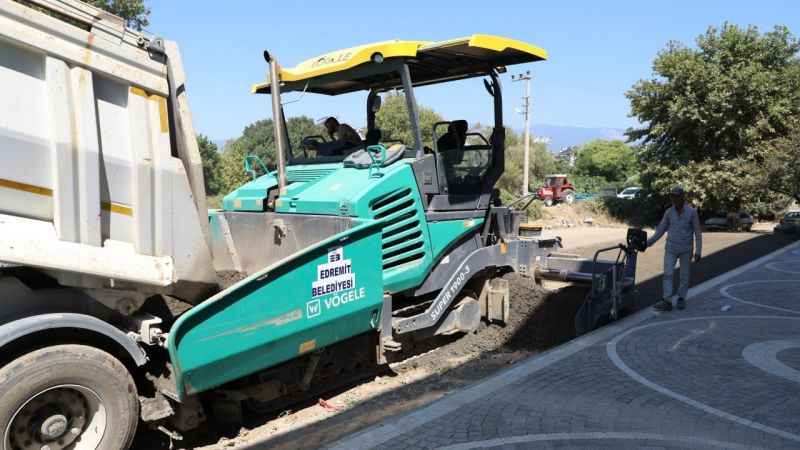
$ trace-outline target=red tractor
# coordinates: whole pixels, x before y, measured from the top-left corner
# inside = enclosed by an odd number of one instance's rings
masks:
[[[551,175],[546,175],[544,185],[537,190],[537,197],[544,202],[546,206],[551,206],[556,203],[561,202],[568,204],[574,203],[575,199],[575,191],[574,187],[568,180],[566,174],[555,174]]]

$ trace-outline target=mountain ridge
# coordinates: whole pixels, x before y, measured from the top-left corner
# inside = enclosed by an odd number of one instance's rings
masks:
[[[625,129],[621,128],[605,127],[582,127],[547,124],[533,124],[531,128],[531,133],[537,139],[549,139],[548,146],[551,152],[557,153],[565,147],[574,146],[578,146],[595,139],[620,140],[626,141],[625,133]]]

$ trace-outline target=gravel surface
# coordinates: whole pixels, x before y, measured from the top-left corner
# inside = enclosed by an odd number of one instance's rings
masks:
[[[553,319],[552,314],[541,318],[541,313],[547,309],[548,295],[530,279],[512,273],[505,276],[509,281],[510,299],[510,321],[504,325],[483,323],[477,332],[453,336],[435,337],[416,345],[411,351],[412,355],[400,355],[406,359],[391,364],[392,370],[401,371],[410,368],[422,368],[433,373],[439,373],[451,369],[442,363],[442,356],[452,359],[468,358],[492,352],[505,352],[519,350],[530,350],[541,346],[541,336],[537,333],[527,333],[527,329],[534,328],[532,322],[545,327],[547,322]],[[416,356],[412,354],[422,352]]]
[[[220,282],[222,289],[225,289],[240,281],[244,279],[248,276],[245,272],[229,271],[218,271],[217,276]]]

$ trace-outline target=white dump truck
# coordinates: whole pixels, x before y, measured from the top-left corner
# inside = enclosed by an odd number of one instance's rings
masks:
[[[140,311],[146,299],[156,294],[192,305],[218,289],[207,238],[208,223],[201,163],[186,97],[180,56],[176,44],[126,29],[122,19],[74,0],[0,1],[0,253],[0,449],[124,448],[130,443],[139,417],[139,400],[131,373],[147,361],[143,347],[160,344],[162,318]]]

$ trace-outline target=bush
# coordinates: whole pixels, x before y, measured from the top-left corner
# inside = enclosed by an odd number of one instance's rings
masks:
[[[223,194],[218,194],[211,196],[207,196],[207,207],[210,209],[221,209],[222,207],[222,200],[224,196]]]
[[[587,202],[587,204],[592,211],[600,214],[604,213],[617,220],[633,226],[654,226],[658,224],[667,205],[665,200],[657,196],[651,196],[646,198],[626,199],[620,199],[615,197],[598,199]]]
[[[607,140],[597,139],[584,144],[578,149],[575,164],[575,173],[584,175],[599,176],[612,182],[623,183],[630,177],[635,168],[636,156],[634,148],[619,140]]]
[[[525,210],[527,213],[529,220],[534,220],[541,219],[543,215],[542,211],[543,209],[543,204],[539,199],[534,199]],[[503,205],[507,205],[517,200],[519,196],[511,193],[501,188],[500,193],[500,200]],[[525,200],[513,205],[520,210],[529,200]]]
[[[613,187],[618,191],[625,187],[620,183],[615,183],[607,181],[604,177],[598,176],[576,175],[570,175],[568,178],[572,183],[578,193],[582,193],[593,194],[601,192],[602,188],[609,187]]]
[[[537,220],[543,218],[543,203],[539,200],[534,200],[526,209],[527,214],[529,220]]]

